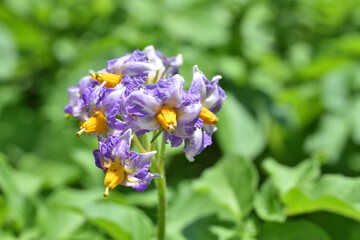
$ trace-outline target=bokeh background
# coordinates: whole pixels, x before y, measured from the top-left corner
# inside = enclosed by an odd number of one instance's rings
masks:
[[[219,73],[224,77],[220,82],[228,97],[219,115],[220,121],[213,145],[209,147],[190,164],[181,149],[168,149],[166,157],[169,208],[167,239],[255,239],[360,240],[360,234],[360,41],[360,0],[181,0],[142,0],[122,1],[100,0],[2,0],[0,4],[0,239],[140,239],[155,239],[157,215],[156,210],[157,199],[154,184],[143,194],[121,186],[112,191],[109,198],[103,198],[103,173],[95,167],[92,152],[97,146],[96,138],[90,136],[74,137],[79,125],[75,119],[64,119],[63,108],[68,102],[67,87],[73,85],[91,69],[97,70],[106,66],[106,61],[151,44],[170,57],[182,52],[185,64],[179,69],[189,87],[192,76],[192,66],[196,64],[210,78]]]

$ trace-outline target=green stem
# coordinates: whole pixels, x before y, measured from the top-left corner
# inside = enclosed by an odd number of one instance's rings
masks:
[[[150,148],[149,143],[147,138],[147,134],[143,134],[145,135],[141,135],[143,136],[144,146],[147,151],[153,151],[151,150],[150,150],[149,146]]]
[[[151,172],[155,173],[159,173],[163,178],[156,178],[155,181],[157,189],[158,195],[158,240],[165,240],[166,216],[167,205],[166,194],[166,183],[164,167],[165,140],[164,134],[163,135],[160,152],[157,156],[159,157],[157,162],[154,157],[151,160],[151,164],[150,168]],[[156,145],[156,140],[150,145],[148,141],[146,136],[143,137],[145,147],[143,146],[138,137],[134,133],[133,140],[134,142],[141,152],[144,153],[149,152],[154,150]],[[156,131],[154,131],[153,136],[156,136]]]
[[[158,209],[158,240],[163,240],[165,239],[166,217],[167,204],[166,195],[166,181],[164,169],[164,159],[165,145],[165,141],[164,136],[163,136],[161,148],[159,156],[158,167],[160,171],[158,173],[162,175],[162,178],[157,178],[156,180],[156,184],[158,192],[158,198],[159,202]]]
[[[141,153],[146,153],[147,151],[143,146],[138,138],[134,132],[133,136],[133,140],[135,144],[139,149]]]

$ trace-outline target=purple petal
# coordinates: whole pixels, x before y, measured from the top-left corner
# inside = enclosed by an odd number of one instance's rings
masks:
[[[218,80],[216,79],[214,80],[213,80],[207,84],[207,95],[205,99],[202,103],[204,107],[205,107],[214,113],[218,112],[221,108],[222,105],[226,98],[225,92],[224,91],[218,84]]]
[[[130,151],[130,153],[128,157],[129,160],[126,161],[124,165],[125,169],[130,175],[137,176],[138,173],[143,170],[148,170],[151,164],[150,161],[152,157],[156,154],[156,151],[149,152],[142,154],[137,153],[133,151]]]
[[[158,93],[157,95],[162,101],[166,106],[174,108],[178,105],[182,97],[184,78],[177,74],[173,77],[169,79],[162,79],[157,82],[157,87]]]
[[[202,126],[202,120],[198,118],[197,118],[192,121],[188,122],[178,122],[178,124],[175,130],[174,134],[178,137],[182,138],[183,139],[188,138],[193,134],[196,129],[197,128],[201,128]]]
[[[156,70],[157,70],[157,67],[154,65],[149,63],[143,62],[128,62],[130,63],[125,63],[122,68],[122,76],[144,76],[146,77],[148,75],[149,71]]]
[[[198,94],[185,91],[183,91],[183,95],[180,104],[179,103],[180,107],[177,110],[177,120],[179,123],[183,123],[187,122],[192,121],[198,117],[201,111],[202,107],[199,100]]]
[[[109,136],[109,137],[104,140],[105,141],[99,142],[99,149],[102,156],[110,159],[111,157],[112,159],[112,152],[117,143],[118,143],[119,139],[117,137],[113,136]]]
[[[118,59],[114,59],[109,61],[108,62],[107,70],[112,73],[119,74],[123,76],[136,75],[147,75],[148,71],[153,68],[147,63],[146,59],[146,55],[143,51],[135,50],[132,54],[128,54]]]
[[[100,151],[97,149],[93,151],[93,155],[95,159],[95,164],[98,168],[103,169],[104,169],[103,165],[101,161],[100,155]]]
[[[119,104],[115,106],[114,107],[109,113],[108,113],[106,117],[107,121],[107,126],[112,129],[123,130],[125,129],[126,125],[126,123],[125,122],[120,120],[121,119],[117,119],[117,115],[119,114],[119,108],[120,108]]]
[[[135,76],[129,77],[127,76],[122,78],[121,85],[125,86],[126,88],[125,92],[125,96],[129,96],[129,94],[135,91],[139,90],[140,87],[144,85],[146,81],[146,77],[139,76]]]
[[[128,156],[132,137],[132,133],[131,129],[128,129],[123,135],[119,137],[115,136],[110,136],[106,138],[103,142],[99,142],[99,149],[101,153],[102,156],[110,159],[113,160],[120,158],[121,159],[126,159]]]
[[[172,134],[166,131],[164,131],[165,141],[165,142],[167,145],[169,140],[171,144],[171,147],[177,147],[181,145],[183,141],[183,139],[177,136],[175,135],[177,134]]]
[[[203,149],[212,144],[212,140],[211,135],[201,129],[196,129],[196,130],[193,135],[189,138],[185,139],[185,144],[183,149],[186,154],[186,158],[190,161],[194,161],[194,156],[200,154]]]
[[[226,97],[224,90],[219,86],[218,82],[221,78],[221,76],[215,76],[210,82],[206,77],[198,68],[197,66],[194,66],[193,71],[193,78],[191,86],[189,91],[193,93],[199,93],[202,106],[206,108],[212,112],[215,113],[219,111]]]
[[[128,181],[127,186],[131,186],[134,190],[135,189],[140,192],[144,192],[145,189],[149,186],[152,179],[162,177],[160,174],[145,173],[144,171],[144,176],[140,176],[143,178],[139,181],[141,182],[133,183],[129,182]]]
[[[129,108],[128,112],[134,115],[140,114],[145,117],[146,116],[151,117],[149,116],[154,116],[159,112],[162,105],[162,103],[160,99],[155,96],[154,95],[152,90],[148,90],[148,88],[144,88],[129,95],[128,100],[128,104],[132,106],[134,106]]]
[[[208,80],[205,76],[199,69],[197,65],[196,64],[193,68],[193,77],[191,85],[189,89],[190,92],[194,93],[198,93],[200,96],[201,101],[204,101],[207,94],[206,85],[209,81]]]
[[[127,176],[121,184],[125,186],[130,186],[138,191],[143,192],[149,185],[151,180],[156,177],[161,177],[161,175],[155,174],[151,174],[148,170],[151,164],[151,159],[156,153],[156,151],[141,154],[131,151],[127,159],[123,160],[124,167],[127,172]],[[133,178],[135,181],[128,180]]]
[[[90,87],[92,88],[100,84],[99,83],[99,82],[93,79],[92,78],[89,74],[88,76],[86,76],[80,79],[79,84],[78,82],[78,86],[81,91],[86,88]]]
[[[119,137],[117,142],[112,151],[112,158],[113,160],[119,157],[122,159],[127,158],[131,144],[132,136],[132,130],[130,129],[128,129],[123,135]]]
[[[125,62],[126,61],[130,58],[130,54],[128,54],[120,58],[111,60],[107,62],[107,71],[111,73],[117,74],[121,74],[122,70],[122,67]]]
[[[101,105],[103,111],[102,111],[105,117],[112,111],[114,111],[114,107],[115,109],[116,107],[117,113],[120,113],[120,101],[124,101],[124,94],[125,88],[123,87],[120,88],[108,90],[110,89],[108,89],[106,94],[104,98],[101,100],[103,101],[99,106]]]

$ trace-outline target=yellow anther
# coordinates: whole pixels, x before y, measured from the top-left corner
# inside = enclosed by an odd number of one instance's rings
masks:
[[[106,197],[109,195],[109,189],[110,191],[114,188],[123,182],[125,175],[125,171],[123,166],[116,162],[112,162],[110,166],[107,170],[104,181],[104,184],[106,187],[105,191],[103,195]]]
[[[89,74],[93,77],[91,78],[98,80],[99,83],[102,83],[106,81],[105,87],[112,88],[116,85],[120,83],[122,78],[121,75],[114,74],[108,73],[96,72],[92,72]]]
[[[90,133],[97,133],[106,131],[107,126],[106,123],[106,119],[102,113],[100,112],[98,112],[93,115],[86,121],[82,124],[80,128],[81,130],[76,133],[76,136],[80,136],[83,133],[89,134]]]
[[[219,118],[216,117],[216,115],[206,108],[204,107],[202,107],[202,109],[200,113],[199,118],[202,119],[204,124],[213,125],[217,125],[215,124],[219,122]]]
[[[158,114],[156,115],[157,119],[164,129],[171,133],[173,133],[175,130],[176,125],[177,127],[176,115],[176,111],[165,106],[163,106]]]
[[[84,128],[82,129],[76,133],[76,136],[80,137],[82,133],[87,129]]]
[[[108,197],[109,195],[109,189],[108,185],[105,189],[105,192],[103,194],[104,197]]]

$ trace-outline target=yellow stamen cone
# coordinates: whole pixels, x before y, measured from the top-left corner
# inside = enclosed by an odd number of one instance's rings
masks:
[[[76,133],[76,136],[80,136],[83,133],[89,134],[90,133],[97,133],[106,131],[107,126],[106,123],[106,119],[102,113],[100,112],[98,112],[93,115],[86,121],[82,124],[80,128],[81,130]]]
[[[219,118],[216,117],[216,115],[206,108],[204,107],[202,107],[202,109],[200,113],[199,118],[202,119],[204,124],[213,125],[217,125],[215,124],[219,122]]]
[[[107,170],[104,181],[104,184],[106,187],[104,194],[104,195],[106,198],[109,194],[109,189],[110,191],[114,188],[120,184],[121,184],[124,179],[125,175],[125,171],[123,166],[116,162],[112,162],[110,166]]]
[[[94,79],[98,80],[99,83],[102,83],[106,81],[105,87],[112,88],[116,85],[120,83],[122,78],[121,75],[114,74],[108,73],[103,73],[95,72],[97,73],[91,72],[93,73],[90,73],[93,78]]]
[[[177,126],[176,115],[176,111],[165,106],[163,106],[160,111],[157,115],[157,119],[164,129],[172,133],[175,131],[175,127]]]

